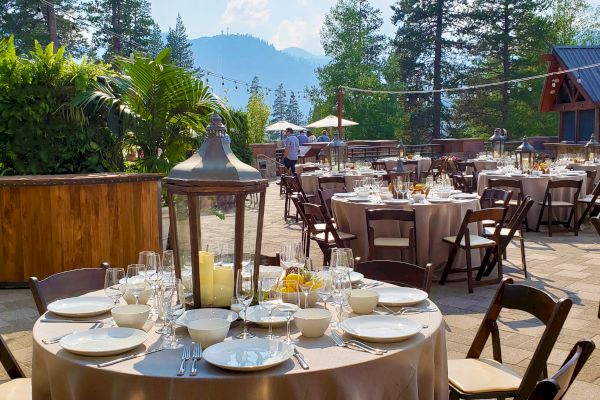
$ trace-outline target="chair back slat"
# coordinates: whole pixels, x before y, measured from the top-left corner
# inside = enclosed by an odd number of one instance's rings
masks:
[[[415,209],[410,210],[396,209],[381,209],[372,209],[366,210],[367,224],[371,221],[384,220],[390,220],[402,222],[416,222]]]
[[[520,229],[523,223],[527,216],[527,214],[533,205],[534,202],[530,196],[527,196],[521,203],[514,213],[506,226],[506,227],[510,229],[509,238],[508,240],[511,240],[515,232]]]
[[[278,253],[277,252],[275,256],[262,255],[261,253],[260,258],[260,265],[269,266],[279,266],[281,265],[280,258],[280,254]]]
[[[104,289],[104,284],[106,269],[109,267],[107,263],[103,263],[100,268],[88,268],[76,269],[62,272],[52,275],[45,279],[39,280],[35,277],[29,278],[29,284],[37,307],[40,315],[47,311],[47,305],[56,300],[64,298],[77,296],[94,291]]]
[[[486,187],[483,192],[480,198],[480,204],[481,208],[491,208],[498,207],[497,202],[502,202],[502,206],[508,206],[510,200],[512,196],[512,191],[505,190],[496,188]]]
[[[494,208],[488,208],[480,210],[475,210],[471,212],[468,219],[468,223],[472,223],[479,222],[486,220],[492,220],[498,222],[502,222],[506,211],[505,207],[496,207]]]
[[[374,161],[371,163],[373,171],[374,170],[380,170],[387,171],[387,167],[386,162],[382,161]]]
[[[344,176],[335,176],[327,177],[321,176],[323,177],[318,177],[318,188],[324,190],[337,189],[337,192],[346,192],[346,184]]]
[[[374,260],[372,261],[364,261],[357,264],[356,271],[361,273],[369,279],[378,280],[402,286],[417,288],[429,293],[433,274],[433,269],[431,264],[427,264],[424,268],[417,265],[400,261],[380,260]]]
[[[335,193],[338,193],[338,191],[334,189],[320,189],[318,190],[318,194],[320,201],[320,203],[325,206],[327,213],[330,218],[333,216],[331,202],[332,204],[332,198]]]

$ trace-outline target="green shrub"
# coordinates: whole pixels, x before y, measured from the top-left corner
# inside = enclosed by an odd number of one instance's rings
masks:
[[[91,118],[82,111],[72,107],[70,103],[77,94],[90,88],[98,76],[107,73],[106,67],[83,61],[79,63],[65,56],[64,47],[54,53],[52,43],[44,49],[36,42],[34,51],[27,57],[16,55],[13,38],[0,40],[0,174],[7,175],[51,174],[115,171],[121,163],[120,145],[102,119]]]

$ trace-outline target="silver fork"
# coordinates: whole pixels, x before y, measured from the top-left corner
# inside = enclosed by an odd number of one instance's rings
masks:
[[[190,374],[190,376],[196,376],[197,372],[197,363],[202,357],[202,350],[201,345],[197,343],[193,343],[193,352],[192,357],[193,359]]]
[[[185,373],[185,369],[186,363],[191,357],[191,351],[190,346],[184,346],[183,350],[182,351],[181,363],[179,369],[177,373],[177,376],[183,376]]]
[[[369,346],[363,346],[361,342],[353,341],[344,341],[338,333],[334,331],[331,331],[331,337],[335,344],[340,347],[346,347],[354,350],[366,352],[377,355],[381,355],[385,353],[380,350],[373,348]]]

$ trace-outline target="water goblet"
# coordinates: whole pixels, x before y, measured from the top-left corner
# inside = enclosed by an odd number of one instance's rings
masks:
[[[242,305],[243,309],[244,317],[243,331],[235,337],[242,339],[246,339],[254,337],[255,335],[249,332],[247,328],[247,311],[248,307],[251,303],[254,296],[254,288],[252,268],[243,268],[238,271],[236,282],[236,299],[238,303]]]
[[[333,270],[332,273],[332,301],[338,308],[338,317],[337,322],[332,321],[332,326],[335,327],[339,326],[343,320],[343,308],[346,303],[351,290],[351,283],[348,271],[346,271]]]
[[[123,268],[107,268],[105,276],[104,290],[106,295],[113,300],[115,306],[119,304],[119,299],[123,296],[124,292],[124,288],[122,282],[125,277],[125,272]]]
[[[324,309],[327,309],[327,301],[331,296],[332,281],[331,276],[331,271],[327,266],[323,266],[321,270],[317,274],[317,294],[321,300],[324,304]]]
[[[146,268],[144,264],[132,264],[128,265],[126,275],[126,290],[130,292],[134,297],[137,305],[139,303],[139,298],[142,293],[146,287]]]
[[[268,339],[275,339],[272,328],[272,316],[273,310],[277,308],[282,302],[282,294],[278,287],[279,279],[269,278],[264,278],[259,283],[259,305],[268,312],[269,325],[269,329],[268,333],[265,337]]]
[[[180,279],[172,277],[171,279],[163,280],[160,291],[161,300],[165,316],[169,323],[170,329],[170,333],[164,340],[160,348],[171,349],[176,349],[181,347],[184,345],[178,341],[175,329],[175,320],[182,315],[185,309],[185,300],[184,289]]]
[[[278,306],[278,310],[286,315],[286,337],[283,341],[289,344],[295,343],[295,340],[291,338],[290,325],[291,318],[299,308],[300,303],[298,281],[294,280],[287,280],[283,279],[279,284],[278,290],[287,294],[285,298],[285,303],[283,303]]]

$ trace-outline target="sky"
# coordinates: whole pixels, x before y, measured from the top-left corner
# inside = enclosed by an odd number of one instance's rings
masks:
[[[279,49],[290,47],[298,47],[315,54],[324,54],[320,43],[319,32],[325,16],[336,0],[151,0],[153,17],[163,31],[167,32],[169,26],[173,27],[178,13],[182,16],[189,38],[192,39],[203,36],[212,36],[222,32],[251,34],[267,41]],[[390,5],[394,2],[389,0],[369,0],[372,4],[381,10],[384,21],[382,32],[390,36],[396,31],[390,21],[391,13]]]

